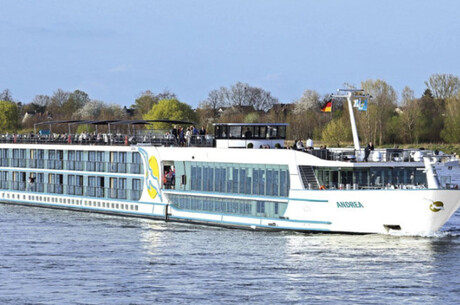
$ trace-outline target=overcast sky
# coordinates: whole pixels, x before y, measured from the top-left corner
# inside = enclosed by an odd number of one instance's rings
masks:
[[[142,91],[150,90],[156,93],[165,89],[175,92],[179,99],[195,107],[214,89],[230,86],[238,81],[263,88],[284,103],[298,99],[306,89],[316,90],[321,94],[332,93],[346,82],[359,86],[360,82],[369,79],[384,79],[400,93],[406,85],[415,90],[416,96],[420,96],[425,88],[424,82],[434,73],[451,73],[460,76],[460,1],[390,0],[386,1],[324,0],[213,0],[179,1],[133,0],[127,1],[63,0],[0,0],[0,92],[8,87],[16,100],[29,104],[37,93],[51,95],[58,88],[68,91],[79,89],[88,93],[90,98],[130,106]]]

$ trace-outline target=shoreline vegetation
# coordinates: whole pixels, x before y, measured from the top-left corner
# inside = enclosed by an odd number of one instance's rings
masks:
[[[301,139],[304,143],[309,138],[313,139],[318,147],[325,144],[329,147],[346,147],[352,143],[348,106],[344,99],[332,98],[331,94],[321,94],[314,90],[308,89],[296,100],[282,103],[267,90],[238,81],[233,85],[213,90],[194,108],[185,102],[181,101],[175,93],[167,90],[157,93],[147,90],[142,92],[129,107],[106,103],[89,97],[87,93],[81,90],[70,92],[58,89],[51,95],[37,95],[29,102],[16,100],[9,88],[0,93],[0,134],[18,134],[33,133],[35,124],[48,121],[87,120],[167,120],[195,122],[197,130],[202,128],[213,134],[212,123],[288,123],[287,140]],[[367,80],[358,85],[344,83],[342,87],[352,89],[360,88],[372,97],[366,103],[366,109],[354,109],[361,145],[372,141],[376,147],[422,148],[438,150],[448,153],[460,153],[460,77],[450,74],[434,74],[425,82],[426,88],[421,97],[416,97],[413,90],[407,86],[399,93],[384,80]],[[53,126],[52,132],[63,134],[68,133],[77,134],[85,132],[94,132],[93,126],[60,124]],[[172,130],[173,126],[156,123],[145,128]],[[326,103],[330,105],[329,112],[322,112]],[[102,125],[98,132],[107,132]],[[47,129],[46,125],[41,125],[39,129]],[[121,127],[117,127],[122,132],[127,132]]]

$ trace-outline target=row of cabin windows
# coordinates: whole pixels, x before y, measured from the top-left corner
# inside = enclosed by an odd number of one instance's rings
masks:
[[[286,126],[281,125],[269,126],[254,126],[246,125],[242,126],[234,125],[226,126],[228,125],[215,125],[215,135],[216,139],[286,139]]]
[[[25,167],[37,168],[60,169],[87,171],[93,171],[129,173],[139,174],[143,172],[143,166],[140,154],[136,152],[96,151],[72,151],[54,150],[30,149],[29,154],[30,158],[26,158],[27,154],[27,149],[12,149],[10,154],[10,149],[0,149],[0,166]]]
[[[249,194],[252,195],[275,196],[287,197],[290,185],[289,180],[289,174],[287,166],[277,166],[249,164],[240,165],[232,164],[191,162],[190,179],[190,190],[210,192]]]
[[[136,204],[124,204],[105,202],[97,201],[93,201],[78,199],[71,199],[54,197],[29,195],[29,196],[17,194],[2,193],[2,198],[11,199],[35,201],[43,203],[56,203],[72,205],[84,206],[101,208],[105,208],[118,209],[130,211],[138,211],[140,207]]]
[[[366,168],[346,169],[315,167],[314,171],[320,185],[330,188],[340,188],[340,186],[352,185],[358,188],[379,188],[391,186],[426,186],[426,175],[422,168],[407,167],[405,168],[400,167],[390,168],[380,167]]]
[[[283,215],[287,207],[287,203],[249,200],[227,199],[223,199],[208,197],[171,194],[168,197],[174,206],[180,209],[216,213],[236,215],[268,217],[279,217]]]
[[[131,179],[114,177],[92,176],[86,177],[82,175],[68,175],[49,173],[50,174],[38,173],[29,173],[27,177],[27,172],[16,172],[0,171],[0,189],[9,189],[26,191],[56,193],[95,197],[100,197],[124,199],[139,200],[142,190],[142,183],[141,179]]]

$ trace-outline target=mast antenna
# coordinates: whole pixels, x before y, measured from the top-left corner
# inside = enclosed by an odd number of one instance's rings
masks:
[[[337,94],[332,94],[332,98],[347,98],[348,106],[349,110],[350,120],[352,130],[354,146],[355,150],[360,150],[360,146],[357,128],[353,110],[352,100],[359,99],[369,99],[373,97],[368,94],[367,95],[363,89],[337,89]]]

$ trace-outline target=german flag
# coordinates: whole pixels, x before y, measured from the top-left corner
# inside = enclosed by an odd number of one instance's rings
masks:
[[[324,105],[321,107],[321,111],[324,112],[331,112],[332,108],[332,101],[326,101]]]

